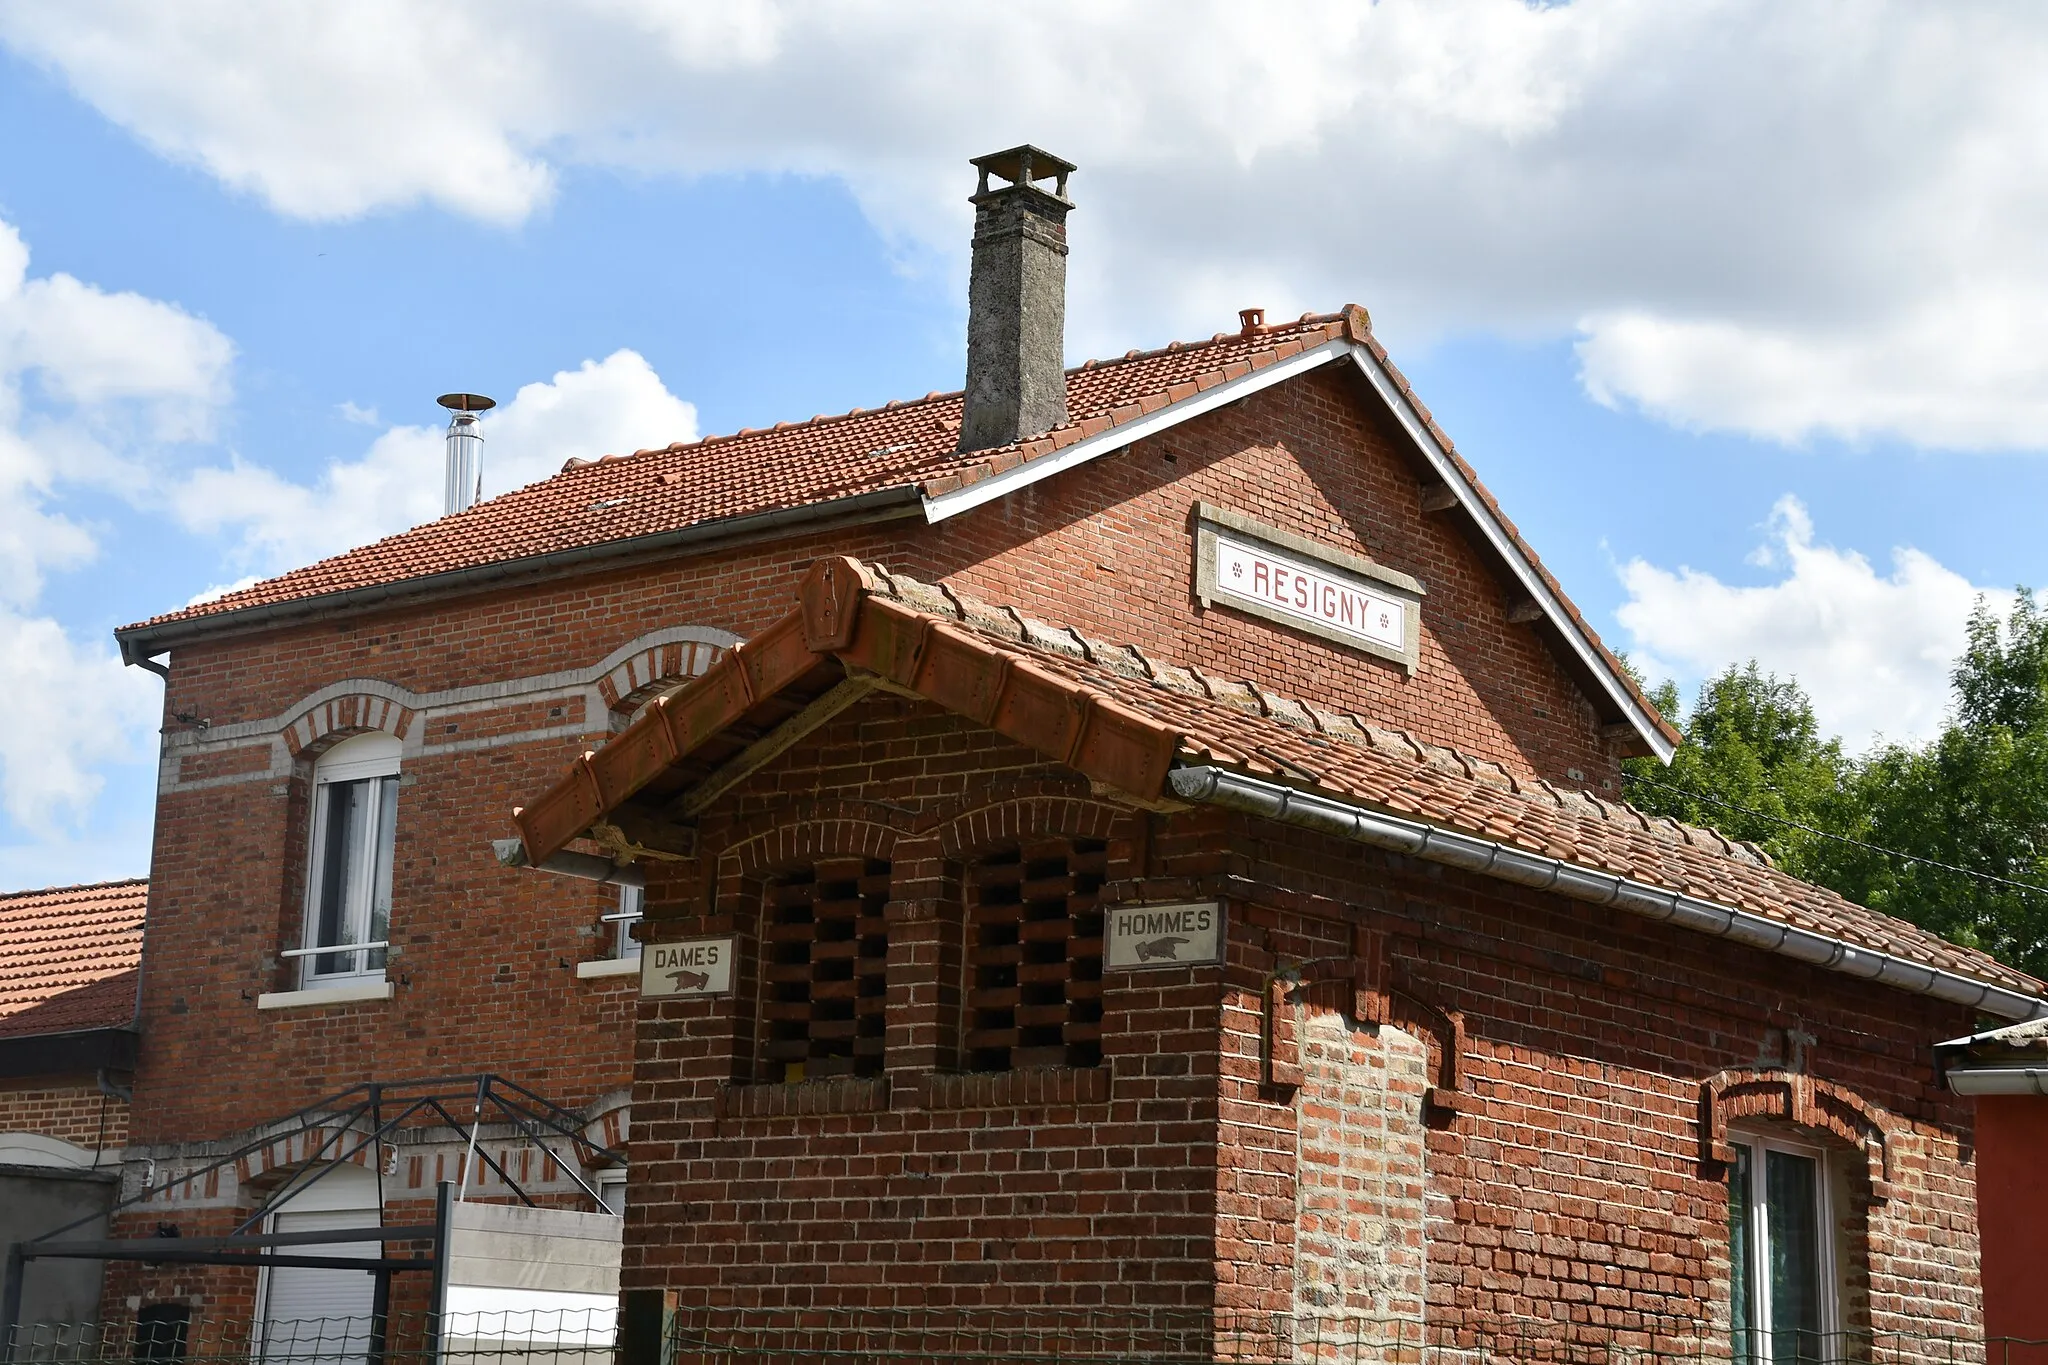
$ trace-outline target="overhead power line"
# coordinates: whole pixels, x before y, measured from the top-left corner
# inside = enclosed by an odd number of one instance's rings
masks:
[[[1638,775],[1625,769],[1623,778],[1684,796],[1692,800],[1781,825],[1863,850],[2016,889],[2048,895],[2048,886],[2016,880],[1881,846],[1815,827],[1781,816],[1759,811],[1681,787]]]

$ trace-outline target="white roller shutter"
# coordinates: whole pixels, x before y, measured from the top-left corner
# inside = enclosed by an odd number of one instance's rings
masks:
[[[366,1360],[374,1290],[371,1273],[329,1269],[281,1268],[268,1271],[264,1318],[264,1360],[274,1362],[289,1360],[295,1365],[355,1365]],[[377,1226],[379,1219],[374,1209],[279,1212],[273,1219],[273,1232],[288,1233]],[[375,1259],[381,1254],[381,1244],[371,1241],[294,1247],[279,1253]]]

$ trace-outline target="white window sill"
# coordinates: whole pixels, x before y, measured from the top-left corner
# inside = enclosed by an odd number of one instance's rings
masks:
[[[291,991],[262,993],[257,997],[257,1009],[262,1010],[310,1008],[366,1001],[379,1001],[392,999],[396,989],[389,980],[366,980]]]
[[[587,960],[576,963],[575,971],[578,979],[611,978],[625,976],[637,976],[641,968],[641,960],[637,956],[632,958]]]

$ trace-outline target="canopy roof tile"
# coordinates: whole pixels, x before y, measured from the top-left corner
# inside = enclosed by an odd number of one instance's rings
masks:
[[[1252,680],[1233,682],[1151,661],[1134,648],[1099,641],[849,558],[822,560],[803,582],[800,607],[703,676],[651,704],[625,731],[592,753],[514,816],[529,861],[541,862],[591,833],[617,841],[615,822],[628,806],[669,813],[751,748],[772,743],[775,728],[812,711],[848,679],[902,689],[983,724],[1143,803],[1174,799],[1174,769],[1211,768],[1240,773],[1686,896],[2002,992],[2011,1012],[2048,1011],[2043,984],[1986,956],[1783,873],[1754,847],[1605,798],[1518,778],[1503,767],[1371,722],[1283,698]]]

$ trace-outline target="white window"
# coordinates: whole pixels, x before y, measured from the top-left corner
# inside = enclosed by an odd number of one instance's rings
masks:
[[[597,1172],[596,1189],[606,1210],[615,1215],[623,1216],[625,1209],[627,1174],[626,1170],[614,1168]]]
[[[611,930],[610,957],[621,960],[634,960],[639,958],[642,945],[632,937],[631,929],[642,919],[644,912],[644,889],[636,886],[620,885],[617,909],[602,916]]]
[[[300,962],[302,987],[383,979],[387,955],[400,749],[399,741],[384,733],[351,737],[319,757],[315,767],[303,946],[286,954]]]
[[[1833,1196],[1825,1152],[1761,1135],[1733,1135],[1736,1159],[1729,1171],[1732,1281],[1732,1356],[1737,1365],[1794,1365],[1836,1358],[1839,1326]]]

